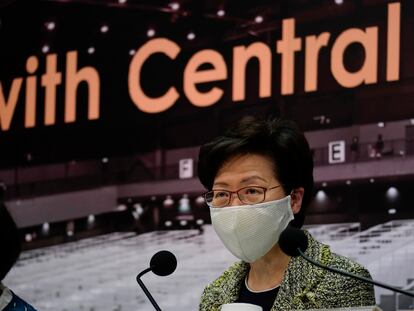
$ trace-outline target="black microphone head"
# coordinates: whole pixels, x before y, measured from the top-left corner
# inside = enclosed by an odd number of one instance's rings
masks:
[[[157,252],[155,255],[154,254],[150,261],[150,266],[152,269],[153,273],[154,273],[159,276],[166,276],[172,274],[175,270],[177,266],[177,260],[175,256],[175,255],[168,251],[165,250]]]
[[[281,234],[279,240],[279,245],[282,251],[287,255],[295,257],[300,255],[298,248],[303,252],[305,252],[308,246],[308,240],[303,230],[291,227],[287,227]]]

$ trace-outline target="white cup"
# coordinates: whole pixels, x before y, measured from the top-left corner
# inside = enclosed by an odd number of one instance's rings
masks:
[[[225,304],[221,306],[221,311],[263,311],[262,307],[260,306],[255,305],[246,303],[228,303],[230,304]]]

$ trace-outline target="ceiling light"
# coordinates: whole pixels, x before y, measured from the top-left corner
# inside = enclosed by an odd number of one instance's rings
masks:
[[[391,187],[387,190],[386,195],[386,197],[390,200],[395,200],[397,199],[399,195],[399,191],[395,187]]]
[[[45,24],[47,25],[46,26],[47,30],[51,31],[54,30],[56,25],[55,26],[55,22],[49,22]]]
[[[196,36],[194,32],[191,32],[187,34],[187,39],[190,40],[194,40]]]
[[[395,208],[391,208],[393,209],[388,209],[388,214],[393,215],[397,213],[395,212],[397,212]]]
[[[107,25],[102,25],[100,29],[101,33],[107,33],[109,30],[109,26]]]
[[[167,195],[166,198],[163,203],[164,206],[170,206],[174,205],[174,201],[171,196],[172,195]]]
[[[42,52],[46,54],[47,53],[50,51],[50,46],[46,44],[42,47]]]
[[[29,233],[28,232],[25,236],[25,241],[27,242],[31,242],[32,240],[32,235]]]
[[[204,220],[202,219],[197,219],[196,224],[200,226],[202,226],[204,224]]]
[[[221,17],[225,16],[225,11],[223,9],[219,9],[217,12],[217,16]]]
[[[205,203],[205,201],[203,197],[204,196],[198,196],[195,201],[197,204],[201,204]]]
[[[122,211],[120,212],[125,211],[127,210],[127,206],[124,204],[119,204],[116,208],[117,211]]]
[[[44,235],[48,235],[50,230],[50,226],[48,222],[46,222],[42,224],[42,234]]]
[[[327,197],[326,193],[324,192],[326,191],[320,190],[316,193],[316,199],[318,202],[322,202],[326,201]]]
[[[255,23],[262,23],[264,19],[263,18],[261,15],[259,15],[255,17]]]
[[[170,8],[175,11],[179,10],[180,6],[181,5],[177,2],[173,2],[169,4]]]
[[[148,37],[152,37],[155,36],[156,33],[154,29],[153,28],[149,28],[151,29],[148,29],[147,34]]]
[[[140,216],[144,213],[144,207],[143,209],[142,204],[138,203],[135,203],[133,206],[139,217]]]
[[[89,226],[92,226],[95,222],[95,216],[92,214],[90,214],[87,219],[87,222]]]

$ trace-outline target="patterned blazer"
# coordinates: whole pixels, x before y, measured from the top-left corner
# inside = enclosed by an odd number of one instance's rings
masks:
[[[286,273],[271,311],[302,310],[316,308],[331,308],[365,306],[375,305],[375,298],[373,286],[351,278],[342,276],[319,268],[309,263],[300,257],[291,257]],[[249,270],[249,264],[242,261],[234,264],[219,277],[205,288],[201,298],[200,311],[219,311],[222,304],[235,302],[238,297],[240,288]],[[331,252],[329,247],[315,240],[307,231],[309,245],[305,254],[323,264],[359,275],[370,278],[369,272],[361,265],[347,258]]]

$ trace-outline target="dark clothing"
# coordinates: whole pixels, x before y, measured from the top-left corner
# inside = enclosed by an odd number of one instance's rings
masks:
[[[279,290],[279,286],[273,289],[261,292],[253,292],[249,290],[244,281],[241,287],[239,296],[236,302],[248,303],[260,306],[263,308],[263,311],[270,311],[276,298],[277,294]]]

